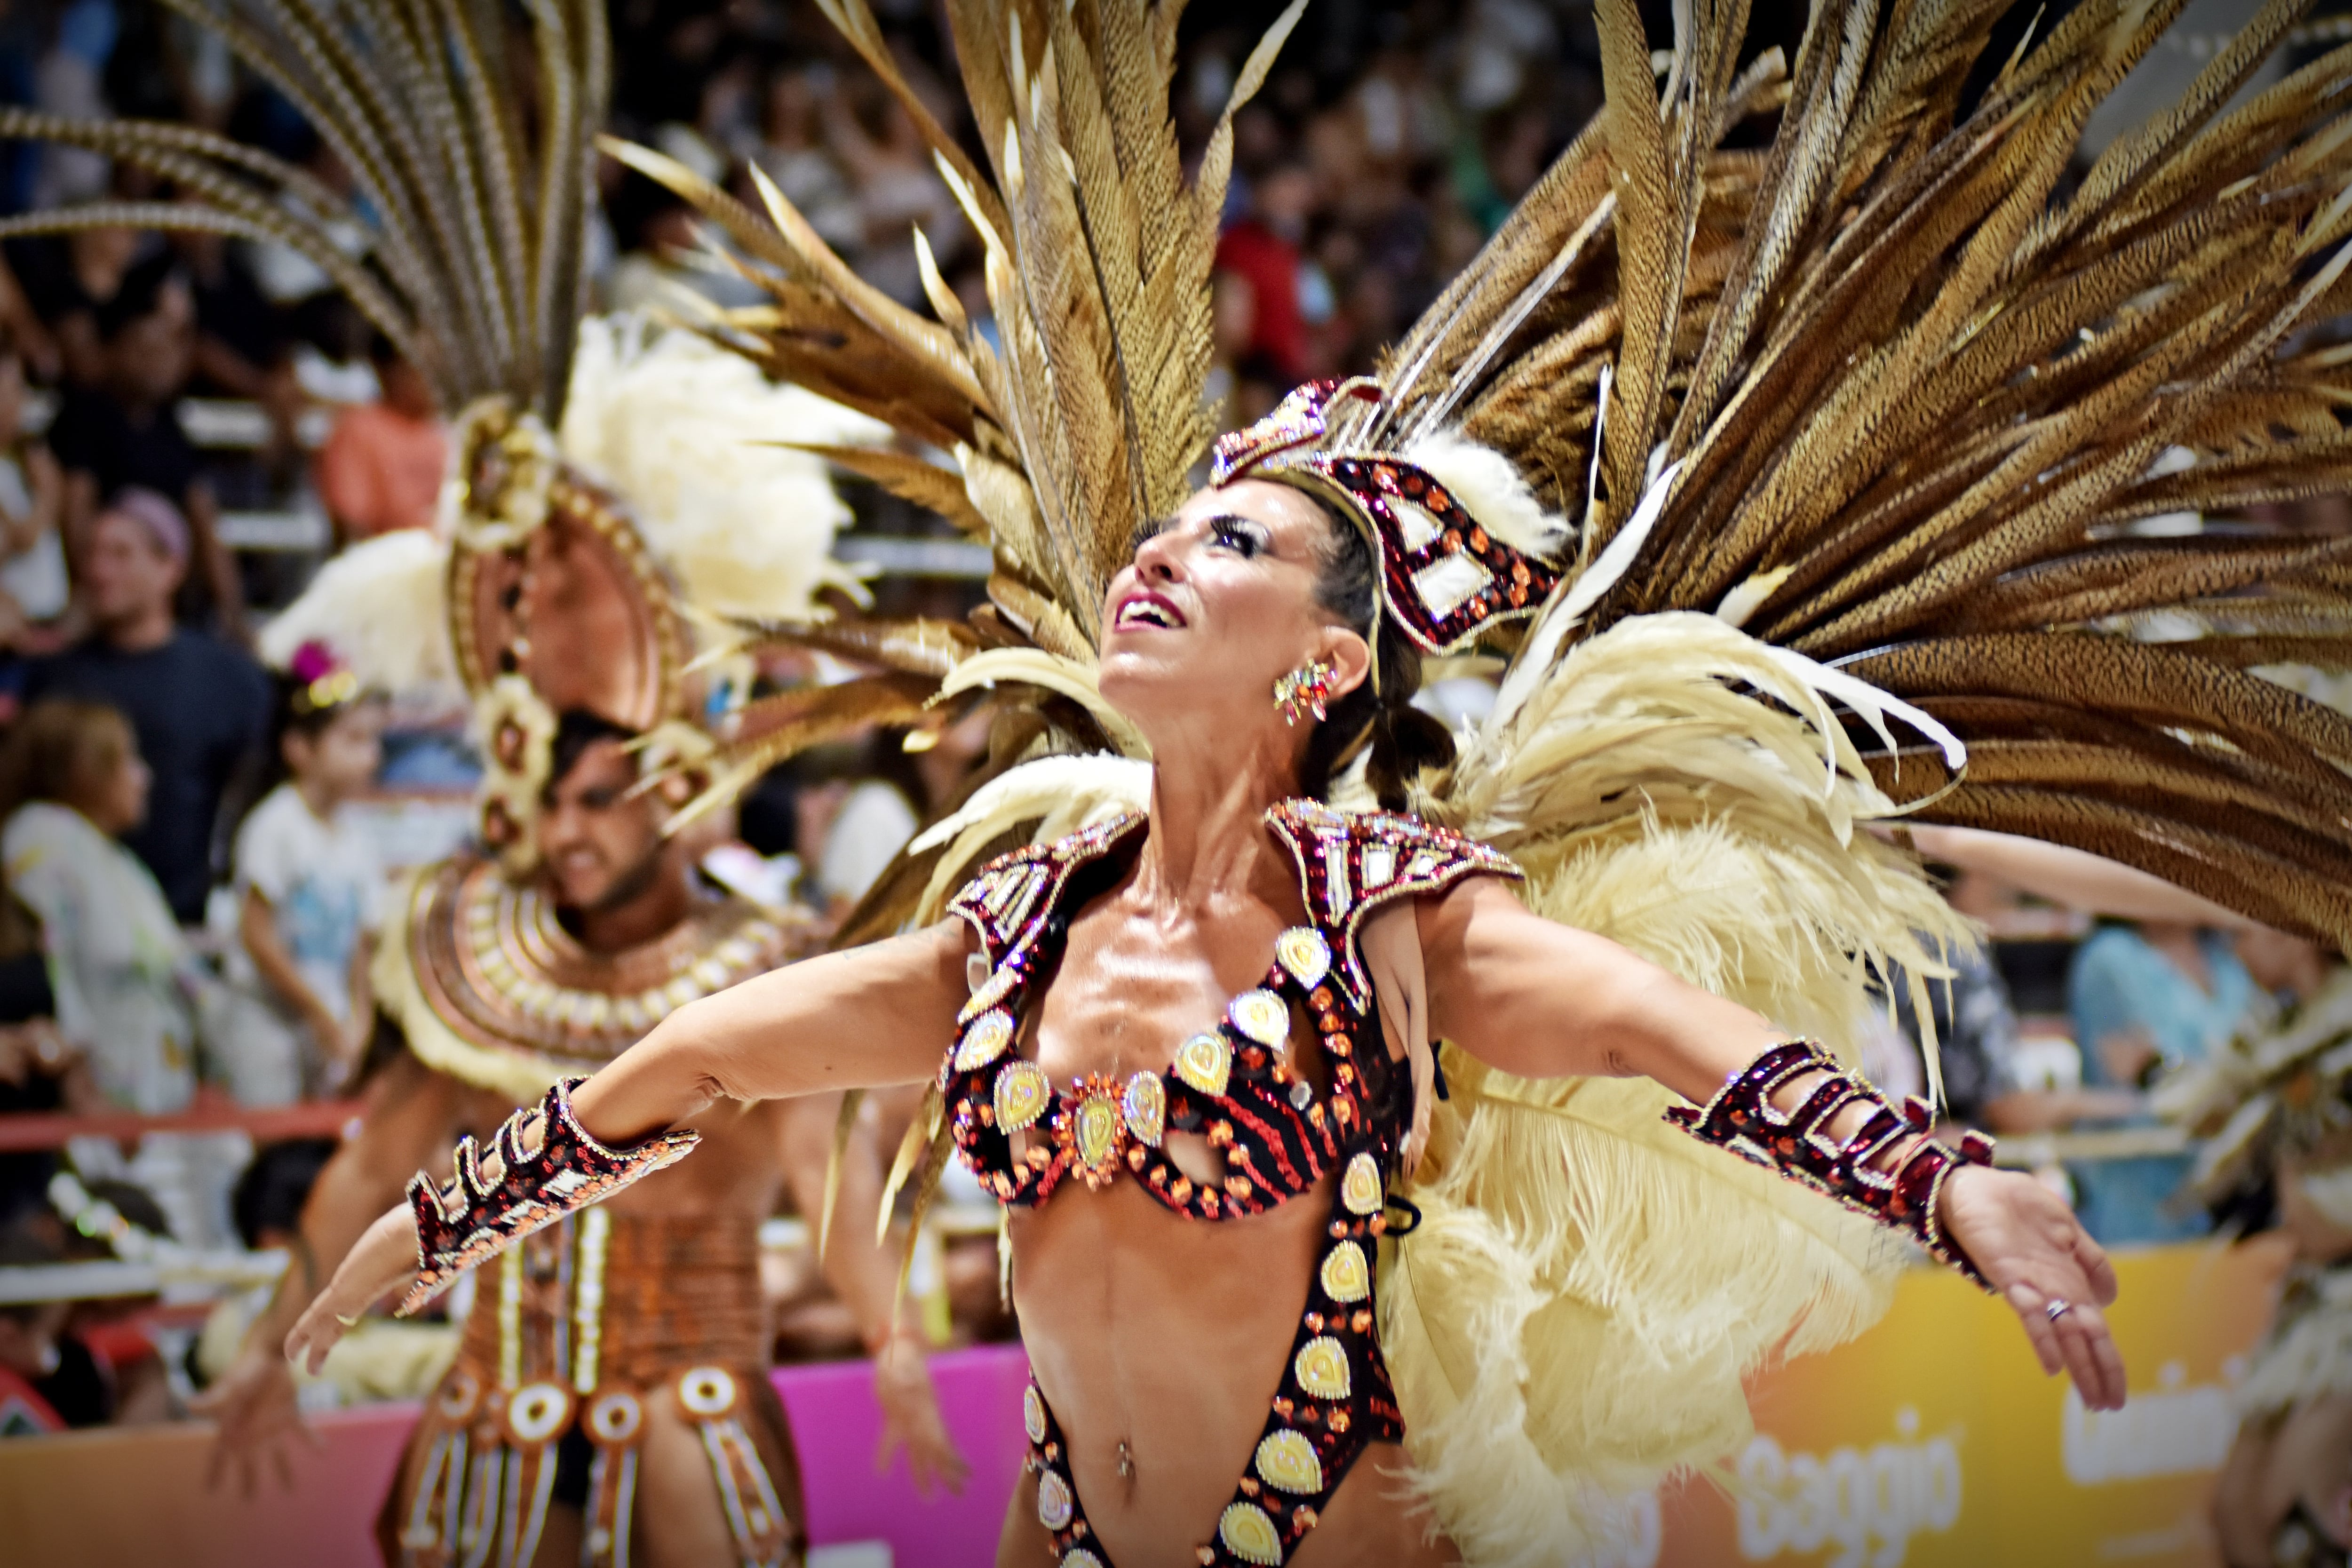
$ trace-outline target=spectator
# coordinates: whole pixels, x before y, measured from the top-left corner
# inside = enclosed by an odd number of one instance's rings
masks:
[[[829,108],[835,90],[830,70],[822,67],[781,70],[769,84],[762,142],[752,160],[826,242],[846,258],[856,258],[864,237],[863,217],[838,161],[824,145],[820,116]]]
[[[228,974],[243,1004],[224,1044],[232,1091],[246,1105],[283,1105],[299,1098],[306,1083],[315,1089],[335,1089],[347,1081],[363,1052],[374,1015],[368,972],[384,877],[372,841],[346,807],[375,778],[381,763],[382,705],[361,693],[350,672],[337,668],[320,644],[305,644],[280,682],[278,751],[287,776],[257,805],[236,834],[234,870],[238,909],[236,939],[228,947]]]
[[[263,295],[247,264],[222,234],[191,230],[171,237],[186,270],[192,291],[195,323],[190,389],[201,395],[249,400],[259,405],[270,420],[270,441],[260,456],[273,468],[295,450],[296,421],[301,407],[301,389],[294,373],[283,314]]]
[[[2047,1132],[2085,1119],[2129,1117],[2142,1107],[2137,1091],[2096,1089],[2049,1089],[2028,1081],[2021,1068],[2019,1021],[2008,986],[1985,949],[1979,948],[1947,955],[1955,973],[1951,979],[1926,981],[1930,1015],[1939,1045],[1939,1062],[1948,1114],[1958,1124],[2004,1133]],[[1907,979],[1898,968],[1889,984],[1898,1026],[1916,1046],[1924,1038]]]
[[[205,634],[175,625],[171,600],[186,567],[189,532],[176,507],[152,491],[123,490],[90,524],[79,553],[81,589],[91,628],[85,641],[55,657],[36,662],[27,679],[27,701],[57,694],[93,698],[110,704],[130,719],[140,752],[155,770],[155,793],[145,822],[125,840],[152,872],[181,922],[200,921],[211,878],[214,821],[226,782],[261,743],[268,722],[270,694],[262,670],[247,655]]]
[[[61,537],[64,498],[63,475],[52,453],[39,438],[24,435],[22,426],[26,384],[24,359],[13,341],[0,336],[0,619],[9,627],[5,641],[46,652],[56,640],[55,625],[67,611],[69,590]]]
[[[1216,268],[1245,280],[1254,310],[1241,356],[1240,374],[1246,379],[1272,380],[1286,390],[1307,374],[1308,336],[1301,293],[1302,247],[1316,203],[1315,179],[1304,164],[1280,164],[1255,183],[1251,216],[1225,230],[1216,253]]]
[[[369,353],[381,390],[377,402],[347,407],[339,416],[316,462],[316,485],[334,524],[338,545],[403,529],[431,527],[448,459],[447,437],[431,385],[416,367],[400,356],[390,339],[378,331],[372,339]]]
[[[57,700],[36,704],[18,723],[0,758],[0,803],[8,808],[0,841],[9,885],[41,921],[49,982],[63,1034],[88,1048],[99,1089],[115,1105],[151,1115],[184,1110],[195,1085],[192,954],[152,872],[118,840],[145,816],[151,777],[121,713],[96,702]]]
[[[104,355],[97,324],[99,312],[118,295],[139,254],[141,236],[133,229],[105,226],[77,229],[63,237],[32,237],[10,246],[10,258],[24,292],[26,309],[53,342],[51,369],[69,386],[94,387],[105,381]]]
[[[246,637],[242,594],[233,563],[217,538],[215,500],[198,470],[195,450],[179,419],[176,404],[190,372],[194,328],[193,296],[167,254],[139,266],[97,315],[107,375],[103,386],[68,391],[47,437],[66,474],[67,543],[76,546],[102,503],[120,490],[133,486],[168,499],[183,518],[177,553],[197,566],[206,604],[221,633],[242,642]]]
[[[2144,1090],[2165,1068],[2205,1059],[2231,1038],[2255,1002],[2255,984],[2224,937],[2187,924],[2146,922],[2138,930],[2115,925],[2097,931],[2078,951],[2069,979],[2069,998],[2087,1087]],[[2081,1218],[2095,1238],[2107,1245],[2155,1242],[2195,1237],[2210,1228],[2205,1215],[2178,1199],[2194,1160],[2185,1153],[2084,1163],[2074,1168]],[[2148,1124],[2144,1113],[2130,1119],[2131,1124]]]
[[[924,297],[912,234],[919,226],[941,268],[951,268],[968,238],[968,226],[952,194],[934,170],[929,146],[912,118],[893,96],[878,98],[879,136],[871,133],[844,96],[836,95],[827,106],[826,142],[848,174],[862,228],[861,277],[904,305],[921,306]]]

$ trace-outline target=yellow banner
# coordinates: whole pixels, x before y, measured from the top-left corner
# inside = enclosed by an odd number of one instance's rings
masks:
[[[1603,1568],[1718,1568],[1741,1563],[1831,1568],[2070,1568],[2107,1563],[2146,1568],[2219,1568],[2208,1518],[2211,1484],[2236,1430],[2230,1390],[2268,1321],[2285,1251],[2265,1241],[2242,1247],[2179,1246],[2117,1255],[2122,1296],[2109,1316],[2130,1373],[2130,1400],[2121,1413],[2087,1413],[2063,1379],[2044,1378],[2012,1311],[1948,1272],[1921,1268],[1904,1279],[1889,1318],[1849,1346],[1767,1373],[1751,1388],[1759,1434],[1735,1463],[1728,1493],[1697,1480],[1629,1504],[1627,1548]]]

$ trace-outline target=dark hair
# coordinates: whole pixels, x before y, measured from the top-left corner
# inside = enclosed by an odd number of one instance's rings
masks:
[[[1330,541],[1318,584],[1318,603],[1370,642],[1376,680],[1370,677],[1328,706],[1327,715],[1310,736],[1301,769],[1301,790],[1316,799],[1327,799],[1335,780],[1368,745],[1367,782],[1383,809],[1405,810],[1408,788],[1424,770],[1450,765],[1454,756],[1452,737],[1441,721],[1412,705],[1421,681],[1422,661],[1419,650],[1402,632],[1393,616],[1381,614],[1379,562],[1362,531],[1316,497],[1328,525]]]
[[[639,738],[635,731],[586,710],[570,709],[561,713],[551,743],[548,786],[551,789],[575,768],[590,747],[604,740],[627,743]]]
[[[309,1138],[277,1142],[261,1148],[235,1184],[229,1203],[236,1231],[248,1249],[258,1249],[263,1236],[271,1230],[292,1231],[320,1173],[337,1150],[336,1141],[331,1138]]]
[[[127,329],[159,311],[164,291],[177,272],[179,264],[176,256],[166,249],[127,270],[113,296],[96,308],[95,324],[100,342],[110,344]]]

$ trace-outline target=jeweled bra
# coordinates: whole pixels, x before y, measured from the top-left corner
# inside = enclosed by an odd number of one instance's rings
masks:
[[[1401,815],[1346,813],[1299,799],[1273,807],[1265,822],[1296,858],[1307,922],[1282,931],[1265,981],[1232,999],[1220,1024],[1181,1043],[1167,1073],[1139,1070],[1121,1081],[1093,1074],[1062,1090],[1017,1049],[1025,1005],[1051,982],[1074,914],[1117,880],[1147,821],[1131,816],[992,862],[949,906],[978,931],[991,973],[968,1003],[941,1074],[951,1128],[967,1164],[1003,1203],[1034,1206],[1072,1175],[1098,1189],[1127,1173],[1165,1206],[1193,1219],[1218,1220],[1266,1212],[1340,1171],[1327,1240],[1284,1375],[1251,1463],[1199,1560],[1209,1566],[1280,1563],[1307,1531],[1368,1444],[1401,1441],[1403,1426],[1376,1336],[1375,1252],[1387,1226],[1386,1176],[1412,1117],[1410,1073],[1389,1057],[1356,940],[1367,917],[1396,900],[1441,891],[1469,874],[1518,875],[1507,858],[1460,836]],[[1024,1399],[1040,1515],[1065,1568],[1108,1568],[1078,1500],[1059,1426],[1034,1383]],[[1227,1163],[1222,1186],[1190,1179],[1162,1148],[1169,1131],[1202,1134]],[[1320,1093],[1291,1060],[1294,1003],[1302,1008],[1328,1066],[1329,1090]],[[1029,1147],[1016,1158],[1012,1137],[1031,1132]]]

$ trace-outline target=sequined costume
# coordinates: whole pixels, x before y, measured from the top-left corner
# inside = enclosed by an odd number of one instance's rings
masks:
[[[940,1073],[955,1142],[984,1186],[1008,1205],[1040,1205],[1067,1179],[1096,1188],[1129,1176],[1172,1213],[1211,1222],[1258,1214],[1307,1194],[1339,1171],[1328,1239],[1271,1412],[1235,1496],[1215,1522],[1204,1563],[1279,1563],[1307,1533],[1368,1444],[1399,1442],[1404,1430],[1377,1338],[1374,1259],[1387,1226],[1387,1181],[1412,1121],[1412,1086],[1402,1061],[1390,1059],[1355,938],[1367,917],[1398,900],[1439,892],[1471,875],[1517,875],[1505,857],[1405,816],[1342,814],[1310,801],[1288,801],[1268,815],[1266,826],[1294,855],[1309,923],[1282,931],[1263,984],[1231,999],[1223,1022],[1176,1046],[1170,1068],[1056,1089],[1020,1047],[1028,1008],[1057,965],[1070,919],[1111,882],[1139,844],[1146,819],[1131,816],[1007,856],[986,868],[948,907],[976,931],[990,973],[966,1008]],[[1107,1563],[1086,1517],[1053,1414],[1034,1381],[1023,1400],[1039,1515],[1065,1564]],[[1194,1183],[1162,1150],[1169,1131],[1202,1135],[1228,1168],[1222,1184]]]
[[[1742,59],[1743,11],[1699,3],[1654,37],[1629,0],[1594,7],[1608,100],[1475,259],[1365,375],[1299,389],[1255,428],[1213,438],[1212,272],[1239,109],[1267,78],[1302,5],[1276,16],[1198,149],[1180,150],[1169,109],[1177,7],[1125,0],[1040,8],[946,0],[975,138],[950,135],[899,69],[864,0],[826,11],[926,136],[985,252],[988,318],[928,271],[923,310],[880,297],[754,172],[762,214],[644,148],[615,153],[701,205],[770,295],[727,321],[738,348],[867,408],[955,465],[856,459],[856,470],[991,542],[990,599],[943,689],[998,704],[1001,773],[923,837],[865,913],[872,933],[1020,889],[958,893],[1008,837],[1048,846],[1148,807],[1148,748],[1096,683],[1108,584],[1200,481],[1267,480],[1304,490],[1377,552],[1377,682],[1410,686],[1419,657],[1486,657],[1497,673],[1494,709],[1458,735],[1451,764],[1385,775],[1376,732],[1342,737],[1330,809],[1404,811],[1511,858],[1525,903],[1832,1045],[1856,1037],[1874,971],[1929,978],[1969,935],[1908,855],[1863,825],[1909,817],[2052,839],[2130,862],[2285,929],[2352,936],[2352,838],[2343,809],[2352,726],[2261,673],[2305,637],[2343,657],[2342,542],[2258,538],[2263,523],[2147,541],[2140,522],[2340,485],[2344,364],[2305,330],[2341,309],[2347,237],[2331,200],[2352,151],[2320,130],[2340,112],[2345,51],[2227,109],[2297,13],[2270,5],[2205,68],[2178,112],[2115,142],[2083,181],[2061,186],[2087,113],[2158,41],[2179,7],[2095,0],[2011,51],[1989,5],[1819,7],[1798,53]],[[1441,1041],[1412,1071],[1427,1153],[1387,1190],[1420,1217],[1376,1249],[1377,1330],[1417,1489],[1446,1538],[1479,1566],[1609,1557],[1615,1499],[1739,1449],[1752,1433],[1741,1380],[1768,1359],[1839,1342],[1885,1310],[1895,1262],[1856,1208],[1931,1244],[1937,1160],[1872,1172],[1869,1151],[1785,1133],[1746,1094],[1670,1125],[1675,1095],[1637,1079],[1521,1080]],[[946,1079],[908,1160],[919,1194],[960,1146],[1017,1203],[1140,1151],[1126,1085],[1039,1085],[991,1023],[970,1047],[1007,1053]],[[1278,1115],[1249,1187],[1305,1155]],[[1917,1112],[1880,1104],[1865,1119],[1889,1148],[1912,1145]],[[1035,1117],[1017,1164],[991,1144],[1003,1110]],[[1251,1537],[1276,1561],[1289,1524]]]

